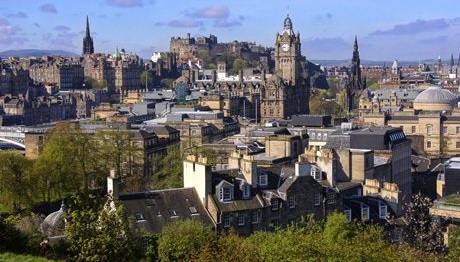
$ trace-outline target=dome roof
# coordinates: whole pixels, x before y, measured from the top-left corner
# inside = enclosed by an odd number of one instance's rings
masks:
[[[42,223],[41,226],[42,231],[49,237],[61,235],[63,235],[64,232],[65,220],[64,218],[65,206],[63,202],[60,209],[59,210],[52,213],[47,216]]]
[[[444,89],[443,89],[439,86],[432,86],[423,91],[415,98],[413,102],[415,103],[432,104],[445,104],[456,105],[458,101],[458,97],[454,94],[448,90]]]

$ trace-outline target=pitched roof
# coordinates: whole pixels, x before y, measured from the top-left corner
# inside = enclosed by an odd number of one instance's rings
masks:
[[[203,206],[194,188],[181,188],[177,189],[172,189],[152,191],[132,193],[120,194],[119,198],[120,202],[124,205],[128,214],[136,219],[136,226],[149,232],[157,233],[161,232],[164,226],[179,219],[195,219],[200,221],[207,225],[212,226],[213,224],[207,212]]]

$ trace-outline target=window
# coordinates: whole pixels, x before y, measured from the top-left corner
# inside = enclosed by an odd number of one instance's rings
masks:
[[[448,129],[447,126],[443,126],[443,134],[447,134],[448,133]]]
[[[313,131],[310,136],[311,139],[314,140],[316,139],[316,135]]]
[[[279,206],[279,200],[277,198],[273,198],[272,200],[271,198],[271,207],[272,211],[274,211],[278,210]]]
[[[456,144],[456,148],[460,148],[460,141],[457,141]]]
[[[279,226],[279,220],[277,219],[273,219],[272,221],[271,219],[270,226],[274,228],[280,227]]]
[[[266,174],[262,174],[258,176],[258,181],[259,179],[258,184],[261,186],[267,186],[268,182],[267,181],[267,176]]]
[[[325,133],[323,135],[323,140],[327,140],[328,135],[329,134]]]
[[[411,133],[414,133],[412,134],[416,133],[416,126],[412,126],[411,129]]]
[[[352,216],[351,209],[345,209],[344,212],[346,216],[348,221],[351,222],[352,220]]]
[[[135,215],[136,221],[141,221],[145,220],[142,213],[136,213]]]
[[[238,215],[238,226],[244,226],[245,224],[245,219],[244,214],[243,212],[239,212]]]
[[[321,140],[322,136],[322,134],[320,133],[317,134],[317,139],[320,140]]]
[[[259,223],[259,214],[260,214],[259,210],[253,210],[251,213],[251,222],[252,224],[256,224]]]
[[[329,192],[327,195],[327,203],[330,204],[335,204],[335,193],[333,192]]]
[[[230,227],[230,214],[228,213],[224,213],[223,216],[223,224],[224,228],[226,228]]]
[[[427,134],[431,135],[433,131],[433,126],[431,125],[427,125],[426,129],[427,127]]]
[[[233,192],[232,188],[221,187],[219,190],[219,198],[221,202],[230,201],[233,199]]]
[[[296,197],[294,196],[289,196],[288,199],[289,208],[291,209],[295,208],[296,204]]]
[[[317,206],[321,205],[321,193],[315,193],[314,198],[314,205]]]
[[[192,215],[198,214],[197,210],[195,206],[191,206],[190,205],[189,210]]]
[[[361,219],[362,221],[366,221],[369,220],[369,207],[362,207],[361,210]]]
[[[457,126],[456,129],[456,134],[460,134],[460,126]]]
[[[431,148],[431,141],[427,141],[427,146],[426,144],[427,148]]]
[[[250,197],[250,186],[248,184],[244,184],[242,187],[243,198],[247,199],[248,198]]]
[[[322,178],[321,174],[321,170],[318,168],[314,166],[311,167],[310,175],[316,180],[321,180]]]
[[[176,210],[172,208],[173,209],[168,209],[168,214],[169,212],[170,217],[177,217],[177,215]]]
[[[386,219],[387,215],[387,205],[383,204],[380,204],[379,209],[379,218],[382,219]]]

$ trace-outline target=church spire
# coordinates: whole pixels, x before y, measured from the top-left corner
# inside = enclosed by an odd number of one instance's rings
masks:
[[[89,20],[87,15],[86,20],[86,33],[84,38],[83,39],[83,54],[93,54],[94,52],[93,40],[90,34]]]
[[[86,37],[90,37],[90,33],[89,22],[88,16],[86,16]]]
[[[354,51],[358,51],[358,48],[357,35],[355,35],[354,47]]]

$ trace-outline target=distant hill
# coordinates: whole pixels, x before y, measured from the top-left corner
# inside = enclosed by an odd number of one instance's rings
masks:
[[[310,62],[324,66],[343,66],[341,65],[349,66],[351,63],[351,59],[345,60],[329,60],[311,59]],[[393,61],[383,61],[365,60],[361,60],[361,65],[366,66],[383,66],[384,62],[387,67],[391,67],[393,63]],[[399,65],[402,66],[414,66],[419,65],[419,62],[431,64],[435,61],[431,59],[423,59],[425,60],[417,61],[403,61],[405,60],[400,61],[398,60]]]
[[[29,49],[22,49],[20,50],[8,50],[1,52],[0,53],[0,58],[15,57],[30,57],[32,56],[37,57],[41,57],[45,55],[54,55],[69,56],[76,57],[80,55],[68,51],[62,50],[49,50]]]

